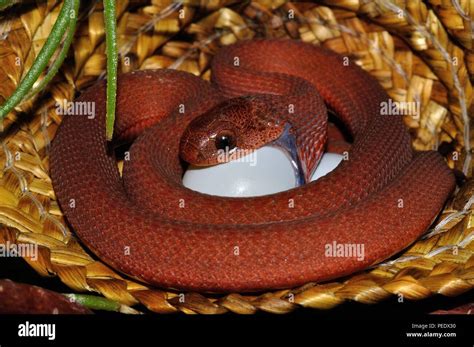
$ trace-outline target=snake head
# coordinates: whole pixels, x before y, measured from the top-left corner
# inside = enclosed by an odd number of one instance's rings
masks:
[[[248,96],[229,99],[218,105],[191,121],[183,134],[180,144],[180,155],[183,160],[195,166],[210,166],[241,158],[253,151],[277,139],[284,130],[284,122],[279,120],[274,109],[258,96]]]

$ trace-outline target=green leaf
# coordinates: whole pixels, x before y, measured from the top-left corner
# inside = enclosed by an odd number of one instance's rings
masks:
[[[118,59],[116,27],[116,7],[115,0],[104,0],[104,17],[106,36],[107,67],[107,81],[106,122],[106,134],[107,140],[111,140],[113,136],[115,117],[116,100],[117,80],[117,71]]]
[[[54,53],[59,45],[70,23],[69,13],[73,8],[74,0],[65,0],[57,20],[56,21],[46,42],[27,73],[14,92],[0,108],[0,119],[2,119],[18,104],[22,101],[25,96],[31,89],[41,74],[45,69]]]

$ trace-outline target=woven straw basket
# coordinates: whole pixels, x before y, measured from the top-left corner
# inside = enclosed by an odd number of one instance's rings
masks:
[[[376,78],[395,101],[420,102],[419,116],[407,115],[405,119],[417,150],[441,149],[449,165],[464,179],[431,230],[408,249],[382,264],[352,276],[328,283],[310,283],[302,287],[251,295],[232,294],[220,296],[194,293],[180,293],[149,287],[116,272],[94,257],[80,243],[66,223],[58,206],[49,174],[49,148],[61,119],[55,112],[55,103],[73,96],[104,76],[106,61],[102,1],[83,2],[76,36],[65,63],[45,93],[25,101],[4,119],[0,159],[0,242],[38,244],[38,260],[24,258],[42,276],[58,276],[72,291],[96,293],[128,307],[141,304],[153,312],[164,313],[176,312],[216,314],[230,311],[245,314],[261,311],[287,313],[301,306],[319,309],[330,309],[348,300],[372,305],[397,294],[408,300],[420,300],[436,294],[455,296],[474,288],[474,183],[472,179],[470,113],[473,96],[471,82],[474,75],[474,48],[472,39],[474,3],[468,0],[387,1],[338,0],[313,3],[292,3],[281,0],[246,1],[218,0],[188,0],[180,2],[169,0],[117,1],[119,45],[122,72],[140,69],[177,68],[209,79],[209,61],[220,46],[254,37],[287,37],[327,47],[337,52],[354,57],[361,66]],[[0,13],[0,104],[11,95],[44,43],[59,12],[61,1],[47,0],[27,3]]]

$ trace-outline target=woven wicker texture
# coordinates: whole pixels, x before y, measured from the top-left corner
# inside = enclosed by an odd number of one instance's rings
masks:
[[[62,117],[56,113],[55,103],[73,99],[74,95],[104,76],[106,58],[101,1],[84,4],[74,42],[68,57],[60,72],[42,95],[22,103],[4,120],[0,158],[0,242],[38,244],[38,259],[24,258],[39,274],[46,276],[58,276],[72,291],[96,293],[129,306],[141,303],[149,310],[160,313],[177,312],[215,314],[227,312],[250,314],[260,310],[276,313],[287,313],[301,306],[327,310],[348,300],[372,304],[396,295],[408,300],[419,300],[436,294],[455,296],[474,288],[474,181],[468,179],[450,200],[432,229],[408,249],[384,263],[352,276],[323,284],[310,283],[302,287],[252,295],[233,294],[220,296],[194,293],[182,293],[153,288],[129,279],[103,264],[82,246],[68,227],[57,204],[48,170],[49,146]],[[473,68],[470,9],[474,7],[467,1],[454,6],[455,1],[399,1],[396,5],[388,1],[325,1],[317,4],[267,0],[246,2],[210,0],[177,2],[162,0],[145,1],[118,1],[118,30],[122,72],[138,69],[173,68],[184,70],[208,79],[210,59],[220,46],[253,37],[287,37],[326,46],[340,53],[355,57],[363,68],[377,78],[395,101],[420,102],[420,115],[407,114],[406,123],[412,134],[414,147],[421,150],[436,148],[443,143],[448,164],[469,177],[472,173],[471,154],[472,140],[469,114],[473,97],[471,83]],[[30,66],[49,33],[59,11],[60,1],[48,0],[22,8],[14,7],[0,16],[0,103],[9,96]]]

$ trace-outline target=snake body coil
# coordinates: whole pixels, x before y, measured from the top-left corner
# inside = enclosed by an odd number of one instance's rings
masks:
[[[120,76],[118,82],[116,135],[119,140],[136,139],[130,149],[130,159],[125,161],[122,179],[105,138],[105,84],[99,83],[85,91],[77,101],[96,103],[95,118],[78,115],[66,116],[54,140],[51,155],[51,173],[58,200],[69,222],[80,239],[101,259],[120,271],[151,284],[163,287],[214,292],[247,291],[295,286],[309,282],[326,280],[355,272],[391,256],[411,243],[430,226],[454,186],[454,177],[437,152],[413,153],[401,116],[380,114],[380,104],[388,100],[388,96],[373,78],[352,63],[347,66],[341,56],[321,48],[293,41],[269,40],[252,40],[221,49],[214,59],[212,68],[213,84],[186,73],[168,70],[134,72]],[[179,157],[180,140],[192,120],[213,108],[226,98],[250,94],[291,94],[296,105],[306,105],[307,94],[299,91],[309,88],[302,78],[315,87],[323,98],[314,97],[312,107],[323,109],[322,99],[345,124],[354,139],[348,158],[327,176],[298,188],[272,195],[252,198],[226,198],[197,193],[182,186],[181,179],[183,172]],[[328,253],[328,245],[353,245],[364,245],[364,259]],[[315,121],[308,118],[301,121],[300,127]],[[241,60],[238,67],[233,64],[236,56]]]

